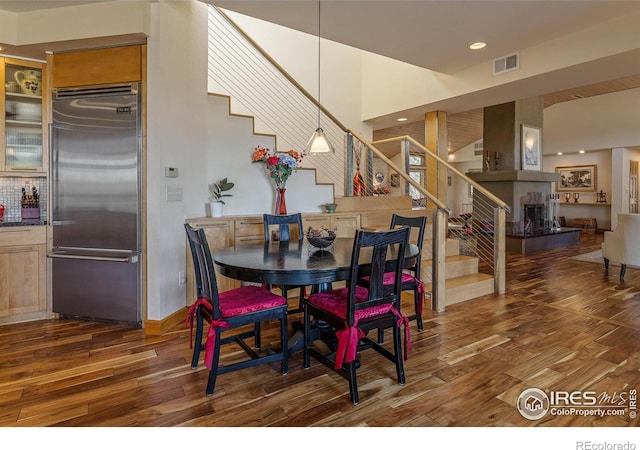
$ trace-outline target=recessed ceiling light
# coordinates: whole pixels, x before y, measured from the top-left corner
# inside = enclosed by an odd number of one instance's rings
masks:
[[[398,118],[397,121],[402,122],[407,121],[408,119],[404,117],[400,117],[402,118]]]
[[[581,154],[584,154],[585,152],[585,150],[579,150],[580,155]]]
[[[4,47],[2,46],[0,46],[0,51],[3,51],[4,49]]]
[[[469,46],[469,48],[475,50],[484,48],[486,45],[486,43],[484,42],[475,42]]]
[[[557,152],[558,157],[559,156],[563,155],[563,152]]]

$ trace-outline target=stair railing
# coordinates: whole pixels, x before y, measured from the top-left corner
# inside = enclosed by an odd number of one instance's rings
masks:
[[[479,257],[481,264],[480,271],[494,275],[494,292],[503,294],[505,290],[506,213],[511,209],[506,203],[443,159],[409,136],[401,136],[374,142],[375,145],[380,146],[396,142],[401,143],[407,153],[423,155],[426,160],[425,164],[427,173],[425,183],[429,192],[433,192],[436,197],[450,208],[453,201],[447,198],[450,184],[462,184],[467,186],[469,202],[461,205],[463,211],[456,217],[450,217],[448,225],[448,235],[459,240],[461,253]]]

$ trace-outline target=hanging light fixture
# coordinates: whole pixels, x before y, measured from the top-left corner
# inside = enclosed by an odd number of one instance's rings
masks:
[[[318,127],[312,135],[306,147],[306,153],[331,153],[335,150],[327,138],[320,124],[321,117],[320,88],[321,84],[320,75],[320,66],[321,60],[320,56],[321,36],[321,29],[320,27],[321,21],[320,0],[318,0],[318,95],[317,99],[318,109]]]

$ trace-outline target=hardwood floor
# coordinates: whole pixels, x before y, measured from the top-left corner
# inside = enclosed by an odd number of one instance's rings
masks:
[[[342,427],[363,426],[476,426],[638,426],[638,418],[631,419],[628,410],[621,416],[546,415],[542,420],[528,420],[521,416],[515,405],[523,390],[533,387],[555,391],[592,391],[612,395],[640,388],[640,270],[628,269],[624,283],[618,279],[618,266],[605,275],[603,265],[571,260],[570,256],[598,249],[603,235],[582,235],[580,245],[529,255],[508,254],[507,295],[489,295],[449,307],[444,313],[425,312],[425,330],[419,333],[412,322],[413,349],[406,364],[406,386],[397,385],[393,366],[374,352],[363,352],[359,371],[360,405],[350,403],[347,382],[314,360],[309,370],[303,370],[301,353],[291,357],[288,375],[280,375],[278,365],[263,366],[220,376],[213,397],[205,397],[207,371],[201,366],[196,370],[190,369],[190,330],[180,327],[162,336],[145,336],[143,331],[117,325],[67,320],[53,320],[0,326],[0,426],[228,426],[338,426]],[[277,326],[265,331],[266,342],[277,342]],[[233,358],[236,353],[227,351],[224,358]]]

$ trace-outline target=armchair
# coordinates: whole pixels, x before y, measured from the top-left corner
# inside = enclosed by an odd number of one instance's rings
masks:
[[[608,270],[610,260],[621,264],[620,279],[624,279],[627,265],[640,265],[640,214],[633,214],[619,213],[617,225],[614,231],[606,231],[604,234],[604,241],[601,246],[605,266],[605,270]]]

